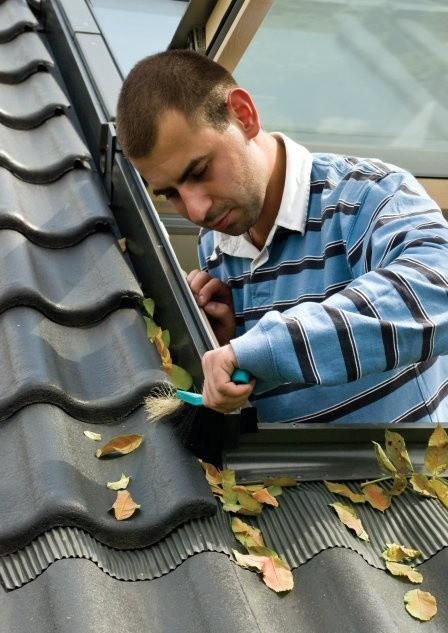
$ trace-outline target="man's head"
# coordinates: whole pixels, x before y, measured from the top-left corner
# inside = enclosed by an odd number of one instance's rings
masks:
[[[189,50],[170,50],[146,57],[136,64],[124,81],[118,102],[116,119],[117,133],[123,152],[130,160],[148,155],[152,150],[157,140],[160,116],[170,109],[182,113],[190,124],[202,121],[219,130],[224,130],[228,126],[227,97],[230,90],[236,86],[236,82],[228,71],[205,56]]]

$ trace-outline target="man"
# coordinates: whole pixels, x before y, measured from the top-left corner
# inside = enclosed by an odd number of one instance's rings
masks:
[[[187,277],[195,298],[210,318],[221,347],[203,355],[204,405],[226,413],[242,405],[250,395],[261,422],[297,420],[304,422],[429,422],[448,420],[448,342],[448,284],[447,280],[448,226],[437,206],[408,172],[380,161],[327,154],[312,154],[283,135],[264,131],[251,96],[219,65],[192,51],[169,51],[143,59],[132,70],[123,85],[117,109],[117,135],[124,152],[157,195],[164,195],[181,215],[202,227],[199,244],[200,268]],[[234,385],[229,377],[237,366],[247,369],[254,378],[249,385]]]

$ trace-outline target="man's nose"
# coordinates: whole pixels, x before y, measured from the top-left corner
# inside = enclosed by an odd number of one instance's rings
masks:
[[[188,188],[180,192],[181,197],[187,216],[193,223],[202,224],[206,218],[209,211],[212,206],[212,198],[202,190],[198,189],[192,189]]]

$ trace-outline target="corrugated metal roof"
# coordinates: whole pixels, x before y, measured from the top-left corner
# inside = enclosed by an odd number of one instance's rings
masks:
[[[421,549],[422,588],[437,595],[439,614],[424,626],[426,632],[447,631],[448,603],[443,589],[448,552],[448,514],[439,503],[405,494],[384,515],[366,507],[356,507],[372,540],[367,544],[354,537],[338,521],[328,504],[336,500],[319,481],[312,457],[320,454],[312,446],[307,460],[316,481],[303,482],[297,489],[285,490],[278,507],[248,521],[261,526],[266,542],[293,566],[296,588],[282,597],[266,589],[256,574],[239,568],[231,561],[231,551],[237,544],[229,530],[229,515],[218,509],[196,460],[183,446],[169,425],[148,425],[141,403],[144,395],[164,378],[157,353],[147,339],[139,303],[143,293],[128,258],[117,246],[119,231],[80,125],[59,74],[58,63],[47,44],[45,30],[24,0],[7,0],[0,5],[0,165],[0,348],[2,364],[0,383],[0,633],[141,633],[277,632],[329,633],[339,629],[355,633],[370,630],[381,633],[422,631],[421,625],[404,612],[403,594],[414,587],[386,574],[380,554],[386,542],[395,541]],[[138,450],[125,458],[98,460],[93,453],[99,445],[83,436],[84,429],[100,432],[104,440],[123,433],[141,433],[146,438]],[[141,508],[130,521],[117,522],[109,511],[115,496],[104,484],[119,478],[122,471],[132,475],[131,493]],[[51,6],[73,21],[64,27],[76,38],[76,24],[89,24],[96,38],[101,37],[86,4],[78,14],[74,2],[53,0],[43,4],[44,13]],[[204,413],[202,424],[215,424],[215,419]],[[116,214],[133,213],[121,203]],[[168,296],[172,289],[162,289],[159,294]]]

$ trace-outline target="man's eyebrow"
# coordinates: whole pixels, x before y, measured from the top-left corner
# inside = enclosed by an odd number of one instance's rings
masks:
[[[183,172],[180,177],[176,180],[176,184],[183,184],[188,178],[190,174],[203,160],[207,158],[207,154],[193,159],[192,159]],[[154,196],[164,195],[168,191],[172,189],[172,187],[165,187],[167,188],[155,189],[152,191]]]

